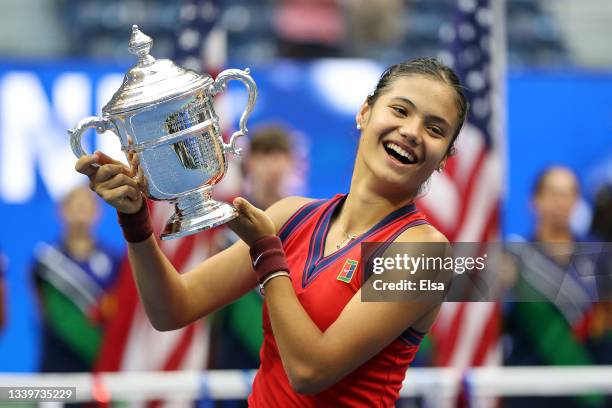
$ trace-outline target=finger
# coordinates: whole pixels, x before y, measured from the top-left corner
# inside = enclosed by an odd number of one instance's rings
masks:
[[[263,211],[249,202],[249,201],[239,196],[234,202],[238,203],[237,209],[240,215],[254,225],[261,226],[263,221],[265,217],[267,217]]]
[[[138,154],[131,152],[128,156],[128,160],[130,165],[131,175],[133,176],[138,175],[140,167],[139,164],[139,158]]]
[[[146,192],[148,191],[147,179],[144,176],[144,172],[142,168],[143,167],[138,166],[137,168],[136,179],[141,191]]]
[[[75,165],[75,170],[80,173],[86,175],[87,177],[91,177],[95,174],[98,169],[97,167],[93,167],[92,165],[98,163],[98,157],[93,154],[91,155],[85,155],[79,158]]]
[[[97,156],[99,161],[97,162],[101,165],[107,164],[124,165],[120,161],[116,160],[111,157],[100,151],[95,151],[93,154]]]
[[[131,152],[129,153],[128,159],[131,165],[136,166],[140,165],[139,164],[139,156],[137,153]]]
[[[253,217],[251,217],[254,207],[247,200],[241,197],[238,197],[233,200],[233,203],[240,215],[242,215],[250,219]]]
[[[132,201],[136,201],[140,198],[143,197],[138,189],[138,188],[132,186],[126,185],[122,187],[119,187],[125,189],[125,195],[128,199]]]
[[[111,204],[120,204],[123,200],[128,199],[132,201],[138,200],[140,196],[140,192],[132,186],[126,185],[110,190],[105,190],[101,196],[104,200]]]
[[[98,184],[97,187],[101,190],[110,190],[126,185],[133,187],[135,189],[139,189],[138,183],[133,178],[126,175],[122,173],[120,173],[105,181]]]
[[[248,211],[252,209],[253,208],[255,208],[249,201],[242,197],[236,197],[233,201],[235,207]]]
[[[123,174],[130,175],[130,171],[125,165],[121,164],[117,165],[118,164],[105,164],[99,168],[94,178],[94,182],[99,183],[106,181],[118,174]]]

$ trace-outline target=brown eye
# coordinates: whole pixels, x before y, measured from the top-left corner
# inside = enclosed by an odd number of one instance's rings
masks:
[[[439,136],[444,137],[444,131],[438,126],[430,126],[429,129],[430,131]]]
[[[407,111],[404,107],[398,106],[392,106],[391,108],[398,114],[402,116],[406,116],[407,115]]]

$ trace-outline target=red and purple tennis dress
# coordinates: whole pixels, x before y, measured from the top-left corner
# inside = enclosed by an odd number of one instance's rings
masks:
[[[389,214],[367,232],[352,241],[347,245],[327,256],[323,256],[326,238],[334,212],[347,196],[340,194],[328,200],[313,201],[300,208],[285,224],[279,232],[287,258],[294,289],[300,302],[314,323],[323,331],[333,324],[349,301],[359,289],[360,283],[359,275],[361,264],[360,244],[364,242],[392,242],[408,228],[427,223],[424,216],[417,210],[414,204],[407,205]],[[265,304],[263,310],[263,322],[264,340],[260,352],[261,364],[253,384],[253,389],[248,401],[250,407],[264,408],[311,407],[394,407],[408,367],[414,358],[424,334],[409,328],[378,354],[334,385],[320,393],[312,395],[297,394],[291,387],[283,367],[271,326]]]

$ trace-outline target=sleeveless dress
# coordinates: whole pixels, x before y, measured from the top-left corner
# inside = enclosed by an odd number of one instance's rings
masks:
[[[345,200],[346,195],[340,194],[328,200],[317,200],[304,205],[286,222],[279,232],[287,258],[293,286],[300,302],[314,323],[323,331],[333,324],[349,301],[360,288],[359,277],[361,265],[360,244],[364,242],[392,242],[406,229],[427,223],[424,216],[416,208],[414,204],[407,205],[389,214],[368,231],[355,239],[347,245],[327,256],[323,256],[325,241],[334,210]],[[317,394],[311,395],[298,394],[291,387],[283,367],[271,326],[266,306],[264,304],[263,313],[264,340],[260,352],[261,364],[253,384],[253,389],[248,401],[250,407],[264,408],[313,407],[394,407],[408,367],[414,358],[424,334],[410,328],[375,356],[331,387]]]

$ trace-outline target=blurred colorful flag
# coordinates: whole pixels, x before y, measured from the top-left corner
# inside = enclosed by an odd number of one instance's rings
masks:
[[[159,332],[152,327],[139,300],[129,263],[126,257],[121,268],[117,294],[118,313],[107,329],[97,367],[97,371],[159,371],[182,370],[201,370],[205,368],[208,356],[209,330],[206,320],[201,320],[182,329],[166,332]],[[205,232],[169,241],[158,241],[161,249],[179,272],[187,271],[211,255],[214,250],[214,229]],[[156,203],[150,207],[153,222],[156,227],[155,235],[158,236],[161,229],[170,215],[173,208],[164,204]]]
[[[444,233],[451,242],[485,242],[498,239],[502,173],[503,169],[500,151],[503,147],[503,110],[505,49],[503,37],[504,26],[500,2],[485,0],[457,0],[454,22],[440,26],[440,39],[448,48],[440,57],[460,76],[465,87],[464,91],[471,105],[469,115],[457,141],[457,154],[449,160],[444,171],[433,176],[429,192],[420,202],[420,207],[428,216],[432,223]],[[435,365],[461,367],[500,364],[499,331],[500,317],[498,304],[481,302],[462,303],[457,302],[444,304],[433,330]]]

